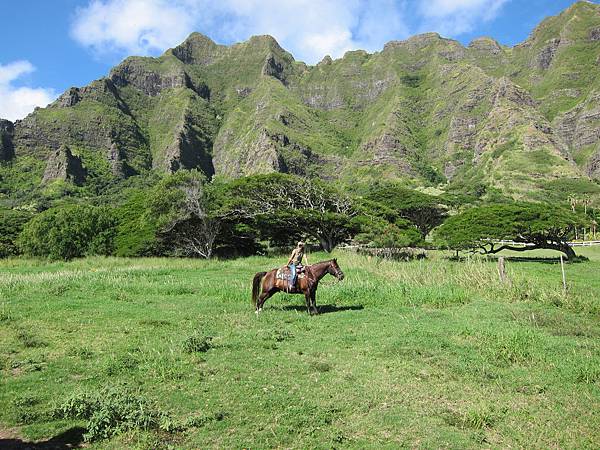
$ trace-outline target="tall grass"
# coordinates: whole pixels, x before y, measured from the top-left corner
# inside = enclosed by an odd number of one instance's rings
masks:
[[[507,262],[509,283],[501,283],[495,263],[472,257],[456,263],[435,254],[427,261],[393,262],[339,251],[335,256],[347,277],[341,282],[325,276],[316,295],[322,314],[312,318],[305,312],[303,296],[277,294],[257,317],[249,301],[253,273],[282,265],[282,259],[261,257],[222,261],[148,258],[144,259],[88,258],[65,263],[19,260],[0,261],[0,405],[0,427],[14,427],[27,439],[45,440],[76,426],[84,426],[92,448],[323,447],[523,447],[597,448],[600,442],[595,411],[600,410],[600,335],[597,260],[567,266],[568,292],[563,294],[559,266],[543,262]],[[312,261],[330,259],[331,254],[311,255]]]

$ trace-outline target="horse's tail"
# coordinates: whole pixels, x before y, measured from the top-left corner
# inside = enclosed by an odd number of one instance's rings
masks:
[[[257,273],[256,273],[253,280],[252,299],[252,303],[256,306],[258,298],[260,293],[261,288],[261,284],[262,279],[266,274],[268,272],[259,272]]]

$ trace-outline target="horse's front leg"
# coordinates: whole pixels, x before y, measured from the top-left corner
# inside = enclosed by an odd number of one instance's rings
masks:
[[[311,315],[313,315],[318,314],[318,310],[316,306],[316,290],[311,290],[310,295],[310,311]]]
[[[311,314],[311,295],[309,290],[306,291],[305,292],[304,291],[307,310],[308,313]]]

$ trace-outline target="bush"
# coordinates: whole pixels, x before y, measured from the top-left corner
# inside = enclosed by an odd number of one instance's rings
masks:
[[[353,241],[358,244],[381,248],[398,248],[414,246],[421,242],[421,237],[417,230],[407,221],[402,219],[397,219],[395,223],[390,223],[382,219],[375,217],[359,216],[354,220],[360,227],[361,232],[354,237]]]
[[[113,251],[113,243],[116,230],[116,222],[111,209],[104,207],[98,207],[79,205],[68,205],[49,209],[36,216],[26,224],[18,240],[19,247],[23,253],[29,256],[45,257],[68,260],[77,257],[88,255],[110,255]]]
[[[186,339],[183,343],[183,347],[184,351],[188,353],[192,353],[201,352],[201,353],[206,352],[212,348],[212,337],[198,334],[193,334]]]
[[[2,210],[0,213],[0,258],[18,255],[19,253],[17,242],[18,237],[25,225],[32,217],[32,212],[13,210]]]
[[[157,239],[157,234],[159,228],[155,218],[151,217],[149,206],[149,193],[143,190],[139,190],[130,194],[125,203],[117,208],[115,213],[119,222],[115,239],[115,252],[117,256],[129,257],[134,256],[149,256],[160,254],[159,245]]]
[[[182,432],[190,428],[200,427],[212,421],[222,421],[227,413],[220,411],[207,415],[201,414],[188,417],[184,420],[180,420],[159,409],[156,404],[137,394],[129,391],[122,387],[106,387],[97,391],[75,393],[53,409],[52,416],[59,419],[66,419],[87,420],[86,426],[87,432],[83,435],[86,441],[96,441],[110,438],[121,433],[133,430],[159,430],[169,433]]]
[[[66,418],[87,420],[87,432],[84,436],[85,440],[92,441],[109,438],[122,432],[134,429],[146,430],[159,428],[161,423],[166,415],[144,398],[117,388],[106,388],[97,392],[88,393],[84,392],[75,394],[55,409],[54,414],[57,418]]]

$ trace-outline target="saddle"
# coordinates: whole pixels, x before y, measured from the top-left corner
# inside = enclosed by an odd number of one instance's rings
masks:
[[[277,269],[276,276],[277,279],[289,281],[290,280],[291,272],[288,266],[287,265]],[[297,279],[302,279],[306,277],[305,267],[299,267],[297,270]]]

